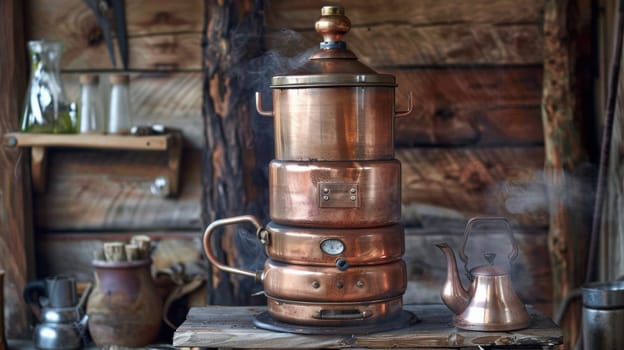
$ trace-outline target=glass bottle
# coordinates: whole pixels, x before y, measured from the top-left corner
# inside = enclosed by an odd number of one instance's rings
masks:
[[[103,116],[101,100],[98,92],[99,76],[94,74],[84,74],[79,77],[81,85],[81,95],[79,109],[79,116],[77,128],[78,132],[83,133],[96,133],[105,131],[105,127],[102,118]]]
[[[111,85],[112,83],[110,98],[108,133],[124,134],[129,133],[129,131],[132,126],[132,118],[129,91],[129,76],[126,74],[114,74],[109,77]]]
[[[61,42],[41,40],[42,41],[28,41],[28,47],[31,66],[30,79],[25,100],[25,105],[21,125],[21,131],[37,133],[75,133],[76,111],[75,104],[70,103],[66,98],[60,76],[60,63],[63,46]]]

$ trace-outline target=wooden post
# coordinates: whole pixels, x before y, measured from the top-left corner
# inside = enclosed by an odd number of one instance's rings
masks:
[[[6,323],[6,337],[31,337],[28,321],[28,310],[22,300],[21,293],[28,279],[34,276],[34,258],[32,252],[32,220],[30,204],[29,174],[27,170],[28,155],[17,148],[0,147],[0,268],[6,270],[4,307],[6,318],[11,321]],[[0,5],[0,80],[0,134],[18,130],[26,81],[26,59],[25,54],[23,1],[18,0],[1,0]]]
[[[587,157],[578,127],[577,102],[574,88],[576,52],[574,50],[573,28],[569,28],[570,16],[574,2],[569,0],[545,0],[544,11],[544,66],[542,114],[545,142],[545,176],[548,189],[550,217],[549,224],[549,245],[553,275],[554,309],[558,308],[561,301],[570,291],[580,286],[584,279],[589,227],[588,216],[589,208],[583,208],[574,195],[585,190],[580,187],[579,172]],[[580,327],[580,302],[572,303],[562,324],[565,348],[570,350],[576,341]]]
[[[268,181],[259,170],[268,164],[257,164],[258,152],[272,152],[264,144],[254,144],[255,137],[251,118],[259,118],[250,108],[255,90],[249,77],[253,72],[242,69],[250,59],[260,55],[263,35],[263,0],[225,1],[205,0],[205,32],[203,54],[204,93],[203,114],[205,125],[206,148],[204,152],[202,182],[204,190],[202,217],[204,227],[215,219],[245,214],[255,214],[263,221],[268,208],[266,188]],[[227,274],[213,270],[213,293],[209,301],[216,304],[249,304],[253,278],[226,278]],[[257,257],[251,255],[235,236],[236,230],[246,229],[242,227],[227,227],[223,235],[216,235],[212,245],[222,260],[230,265],[244,266]],[[254,244],[254,236],[250,234],[246,244]]]

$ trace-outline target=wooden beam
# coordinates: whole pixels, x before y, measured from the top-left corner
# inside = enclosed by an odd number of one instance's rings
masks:
[[[28,155],[16,148],[0,147],[0,267],[6,270],[5,282],[4,314],[10,322],[6,323],[6,337],[30,337],[29,314],[26,304],[22,302],[21,292],[28,280],[34,276],[34,266],[30,203],[29,176],[27,169]],[[18,0],[5,0],[0,2],[0,70],[0,130],[0,134],[18,130],[24,92],[27,80],[25,64],[26,60],[25,53],[23,1]]]
[[[206,34],[203,54],[204,74],[204,97],[203,114],[205,123],[206,147],[204,155],[202,182],[204,191],[202,218],[205,225],[216,219],[245,214],[256,214],[262,219],[267,217],[268,195],[266,188],[268,181],[262,170],[268,165],[259,162],[263,159],[268,160],[272,151],[270,144],[264,137],[265,131],[252,128],[252,114],[249,108],[254,89],[251,75],[240,71],[240,67],[251,58],[261,55],[263,27],[263,1],[256,0],[228,1],[206,0]],[[212,302],[222,304],[250,304],[250,290],[254,280],[235,278],[224,273],[214,271]],[[245,229],[239,226],[236,231],[230,225],[223,235],[214,235],[213,248],[222,250],[217,254],[227,265],[238,266],[247,264],[258,257],[244,248],[239,240],[235,241],[235,232]]]
[[[544,74],[542,112],[545,142],[545,172],[550,213],[549,232],[549,246],[552,265],[554,300],[555,309],[569,292],[582,284],[585,277],[585,264],[588,244],[587,233],[589,232],[588,209],[583,207],[583,203],[573,196],[581,190],[578,185],[579,170],[587,158],[581,134],[577,126],[579,116],[575,110],[576,102],[574,86],[576,52],[574,48],[574,28],[569,25],[576,0],[546,0],[544,11]],[[576,342],[580,325],[580,303],[576,302],[571,307],[562,325],[566,349],[571,349]]]

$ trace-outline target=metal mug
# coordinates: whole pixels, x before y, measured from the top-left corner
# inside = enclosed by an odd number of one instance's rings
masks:
[[[66,276],[61,275],[39,280],[29,282],[26,286],[23,293],[24,300],[30,304],[35,304],[40,307],[57,308],[63,308],[75,306],[77,302],[76,291],[76,283],[74,278]]]
[[[582,318],[583,342],[584,349],[624,349],[624,334],[621,333],[624,328],[624,281],[612,281],[610,282],[596,282],[587,284],[582,287],[582,297],[583,301]]]

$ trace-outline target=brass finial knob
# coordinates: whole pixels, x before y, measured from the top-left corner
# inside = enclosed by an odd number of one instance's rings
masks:
[[[344,8],[340,6],[324,6],[321,10],[321,17],[316,21],[315,26],[316,31],[322,35],[323,37],[325,46],[329,45],[329,47],[334,46],[330,43],[335,43],[342,42],[342,37],[351,29],[351,22],[344,14]],[[344,47],[344,43],[340,46]]]

